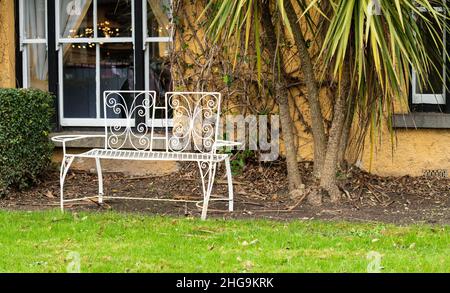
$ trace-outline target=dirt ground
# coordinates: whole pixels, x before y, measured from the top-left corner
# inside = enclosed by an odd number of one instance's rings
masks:
[[[242,173],[234,175],[235,203],[235,212],[228,213],[226,203],[216,201],[210,204],[209,216],[216,218],[262,218],[280,220],[300,219],[305,220],[317,219],[339,221],[337,220],[407,224],[421,223],[434,224],[450,224],[450,179],[401,177],[397,178],[375,176],[355,169],[339,179],[343,192],[343,202],[338,205],[330,204],[326,198],[322,207],[313,207],[304,202],[298,202],[288,199],[285,166],[282,161],[268,164],[255,163],[246,166]],[[165,176],[150,176],[135,178],[127,178],[120,174],[105,174],[105,195],[110,196],[126,196],[148,198],[166,198],[188,200],[201,200],[201,188],[197,164],[185,163],[179,165],[179,171]],[[73,211],[100,211],[110,209],[117,211],[178,216],[190,216],[199,217],[200,211],[195,203],[178,203],[120,200],[114,199],[101,206],[94,201],[85,201],[67,205],[67,209]],[[39,186],[25,192],[13,192],[0,201],[0,208],[11,210],[33,210],[54,209],[59,207],[59,172],[50,172]],[[98,183],[96,174],[76,172],[68,175],[65,188],[67,198],[83,197],[96,195]],[[227,196],[227,187],[224,172],[220,169],[212,196]],[[312,163],[302,163],[300,167],[303,173],[306,185],[311,187],[311,180]]]

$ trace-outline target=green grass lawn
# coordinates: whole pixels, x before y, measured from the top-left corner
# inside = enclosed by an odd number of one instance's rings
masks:
[[[289,223],[258,220],[236,221],[210,220],[203,222],[197,219],[180,219],[111,213],[100,213],[62,214],[58,212],[12,212],[0,211],[0,272],[66,272],[68,266],[73,267],[73,260],[80,256],[81,272],[366,272],[369,262],[377,263],[367,257],[371,251],[381,254],[381,264],[384,272],[450,272],[450,226],[420,226],[400,227],[382,224],[370,224],[311,222],[298,221]]]

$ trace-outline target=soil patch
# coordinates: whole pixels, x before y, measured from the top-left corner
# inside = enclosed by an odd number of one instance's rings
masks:
[[[343,202],[338,205],[330,204],[326,198],[322,207],[313,207],[304,202],[299,203],[289,199],[287,192],[286,171],[284,162],[273,162],[266,164],[248,164],[242,172],[234,175],[235,203],[235,213],[228,213],[226,203],[214,202],[210,204],[209,217],[220,218],[265,218],[279,220],[301,219],[306,220],[319,219],[323,220],[370,221],[400,224],[426,223],[431,224],[450,224],[450,179],[418,177],[380,177],[355,169],[350,171],[339,179],[343,192]],[[125,196],[149,198],[166,198],[190,200],[201,200],[201,186],[197,163],[183,163],[177,172],[164,176],[149,176],[129,179],[121,174],[105,174],[105,195],[112,196]],[[109,200],[103,207],[92,201],[88,201],[67,205],[67,209],[73,211],[100,211],[110,209],[117,211],[178,216],[188,216],[199,217],[200,211],[195,204],[121,200]],[[0,208],[11,210],[33,210],[54,209],[59,207],[59,173],[54,171],[40,185],[26,192],[12,192],[5,198],[0,200]],[[67,198],[83,197],[97,195],[97,175],[86,172],[70,172],[66,181],[65,192]],[[227,192],[226,177],[220,168],[212,196],[226,196]],[[312,163],[301,163],[300,166],[307,186],[314,184],[314,179],[309,175],[312,171]]]

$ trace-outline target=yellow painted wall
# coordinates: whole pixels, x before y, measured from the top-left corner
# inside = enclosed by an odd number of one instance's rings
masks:
[[[0,0],[0,87],[15,87],[15,41],[14,18],[14,0]]]
[[[383,140],[381,145],[382,149],[375,152],[372,161],[372,166],[370,169],[370,151],[366,150],[363,155],[363,158],[361,162],[364,169],[369,170],[373,173],[386,176],[401,176],[405,175],[418,176],[423,175],[423,170],[446,170],[450,172],[450,130],[438,130],[422,129],[420,130],[397,130],[396,137],[397,135],[393,156],[391,152],[391,143],[389,135],[386,133],[382,136]]]
[[[424,169],[446,169],[450,171],[450,130],[399,130],[396,137],[397,141],[393,155],[392,156],[390,136],[385,130],[382,136],[381,143],[375,145],[376,149],[371,157],[370,145],[367,142],[365,152],[361,155],[360,166],[364,169],[380,175],[392,175],[399,176],[406,175],[421,176]],[[14,0],[0,0],[0,87],[14,87],[15,83],[15,67],[14,63],[15,51],[14,16]],[[296,125],[299,132],[299,160],[311,160],[313,152],[313,145],[311,136],[304,133],[301,128],[301,126],[298,122]],[[296,93],[290,103],[301,103],[303,107],[308,107],[305,99]],[[327,103],[327,93],[325,87],[321,93],[322,102],[325,106]],[[405,111],[404,107],[399,107],[400,110],[403,114]],[[325,115],[330,114],[325,109]],[[310,117],[305,117],[308,121]]]

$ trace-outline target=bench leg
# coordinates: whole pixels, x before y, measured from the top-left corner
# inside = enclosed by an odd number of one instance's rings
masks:
[[[104,193],[103,188],[103,180],[102,171],[101,167],[100,158],[95,158],[96,162],[96,167],[98,175],[99,192],[98,193],[98,203],[101,204],[103,203],[103,197]]]
[[[204,198],[203,203],[201,217],[202,220],[206,220],[208,208],[215,176],[217,163],[209,162],[200,162],[199,165],[201,175],[203,191]],[[206,181],[205,183],[206,179],[207,177],[207,183]]]
[[[74,159],[74,157],[72,156],[64,156],[62,162],[60,172],[60,206],[61,212],[64,212],[64,196],[63,191],[65,178],[66,178],[68,171]]]
[[[225,161],[225,163],[227,179],[228,188],[229,200],[228,205],[229,203],[229,211],[232,212],[234,211],[234,196],[232,179],[232,175],[230,162],[230,158],[228,156]]]

